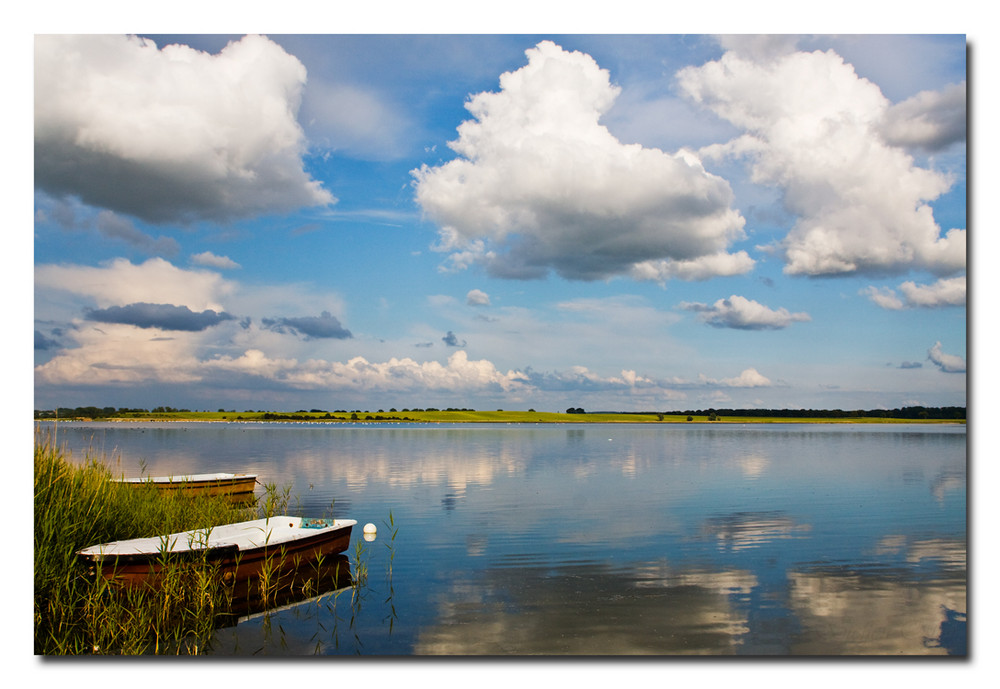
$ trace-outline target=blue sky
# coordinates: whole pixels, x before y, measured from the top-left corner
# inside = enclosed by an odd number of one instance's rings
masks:
[[[43,35],[34,40],[34,407],[78,405],[247,409],[438,407],[655,410],[744,407],[865,409],[966,404],[966,37],[962,35],[295,35]]]

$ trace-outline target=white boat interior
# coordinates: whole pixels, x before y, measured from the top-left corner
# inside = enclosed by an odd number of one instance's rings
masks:
[[[236,546],[242,551],[272,545],[278,545],[316,536],[323,533],[355,525],[357,520],[340,519],[305,518],[281,515],[268,518],[217,526],[210,529],[198,529],[167,535],[117,541],[91,546],[78,552],[82,555],[96,555],[107,556],[168,553],[179,553],[203,549]]]

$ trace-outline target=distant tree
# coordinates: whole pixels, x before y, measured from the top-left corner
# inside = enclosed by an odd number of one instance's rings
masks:
[[[689,415],[690,416],[687,416],[686,420],[689,422],[693,421],[693,417]]]

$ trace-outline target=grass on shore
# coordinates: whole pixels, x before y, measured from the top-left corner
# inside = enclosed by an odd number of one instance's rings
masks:
[[[258,507],[241,506],[224,497],[201,496],[189,497],[156,490],[152,485],[129,486],[114,482],[109,466],[89,456],[81,465],[68,461],[67,453],[54,445],[50,437],[35,437],[34,459],[34,653],[48,655],[97,654],[196,654],[204,651],[218,620],[230,614],[234,595],[209,564],[169,567],[155,590],[147,588],[128,589],[111,586],[101,576],[90,576],[75,554],[80,549],[98,543],[198,529],[282,513],[287,507],[288,491],[280,492],[270,484]],[[260,582],[260,596],[274,595],[274,582]],[[319,586],[321,582],[297,580],[296,586]],[[343,572],[332,575],[342,579]]]

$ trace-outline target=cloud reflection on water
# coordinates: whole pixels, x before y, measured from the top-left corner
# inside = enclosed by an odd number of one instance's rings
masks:
[[[433,655],[579,654],[588,655],[917,655],[965,652],[965,580],[957,571],[951,576],[925,579],[852,567],[833,567],[790,572],[782,591],[775,595],[787,607],[786,614],[767,617],[753,614],[746,601],[763,585],[751,571],[736,569],[713,570],[670,566],[664,562],[648,562],[621,570],[590,564],[551,571],[538,567],[494,569],[482,573],[483,581],[463,579],[435,599],[436,622],[422,628],[413,653]],[[775,637],[786,640],[777,646],[766,644]]]
[[[610,655],[659,654],[705,655],[734,653],[739,638],[748,628],[747,616],[733,605],[732,592],[747,591],[757,583],[751,573],[737,570],[722,571],[674,570],[662,563],[650,563],[627,573],[596,564],[562,568],[554,574],[544,568],[492,569],[482,574],[488,581],[460,581],[436,599],[437,621],[420,632],[413,653],[429,655],[502,655],[511,654]]]
[[[790,653],[806,655],[905,655],[946,654],[965,647],[965,627],[961,628],[961,642],[951,649],[941,644],[943,627],[958,613],[964,621],[966,610],[966,591],[964,581],[959,579],[919,583],[844,571],[793,572],[790,576],[791,606],[803,629],[790,649]]]
[[[246,425],[128,429],[107,430],[106,442],[128,448],[122,461],[148,460],[149,472],[227,470],[214,462],[238,460],[280,486],[292,482],[311,510],[334,498],[350,517],[382,524],[390,508],[400,529],[394,563],[401,627],[389,638],[381,627],[380,596],[373,595],[366,608],[376,618],[366,626],[365,653],[490,654],[931,654],[963,652],[965,635],[965,434],[883,429],[645,427],[287,427]]]
[[[715,538],[720,549],[736,551],[759,546],[774,540],[779,539],[803,537],[812,529],[808,524],[797,524],[789,517],[777,511],[765,511],[761,512],[743,512],[707,518],[701,528],[702,533]]]

